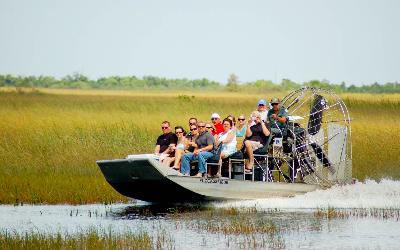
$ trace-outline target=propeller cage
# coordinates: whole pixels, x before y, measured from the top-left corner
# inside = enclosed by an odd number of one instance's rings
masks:
[[[293,182],[300,180],[310,184],[316,184],[327,187],[337,184],[352,183],[352,157],[351,120],[347,107],[341,98],[332,91],[310,87],[304,87],[287,95],[281,102],[281,106],[285,107],[289,114],[285,136],[278,146],[272,142],[272,165],[268,170],[278,170],[279,177],[273,176],[270,171],[270,180],[281,180],[281,172],[285,182]],[[288,175],[283,174],[285,168],[287,168],[289,173]]]

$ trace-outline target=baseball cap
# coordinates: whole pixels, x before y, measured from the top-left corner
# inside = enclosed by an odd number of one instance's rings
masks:
[[[264,105],[265,107],[266,103],[266,100],[264,99],[259,99],[258,101],[258,105]]]
[[[280,102],[278,98],[272,98],[270,103],[273,104],[279,104]]]
[[[217,113],[213,113],[211,116],[211,118],[220,118],[219,114]]]

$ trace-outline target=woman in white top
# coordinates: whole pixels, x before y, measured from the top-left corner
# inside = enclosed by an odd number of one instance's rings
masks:
[[[221,142],[222,144],[221,155],[221,159],[227,158],[231,155],[236,152],[236,142],[237,144],[236,137],[236,132],[233,126],[233,121],[227,118],[223,120],[223,122],[224,132],[223,132],[219,134],[216,142],[218,146]]]
[[[233,126],[233,121],[227,118],[226,117],[223,121],[223,125],[224,131],[217,136],[216,141],[216,146],[219,146],[221,143],[221,151],[219,165],[220,166],[216,175],[217,177],[221,176],[221,172],[222,160],[223,159],[228,157],[237,151],[236,148],[236,132]],[[209,175],[211,172],[211,170],[209,170]]]
[[[175,129],[175,133],[177,137],[178,138],[176,147],[172,148],[175,150],[175,156],[173,159],[174,164],[173,169],[178,170],[180,170],[181,160],[181,158],[184,153],[186,146],[186,140],[185,135],[186,135],[185,131],[182,126],[176,126]]]

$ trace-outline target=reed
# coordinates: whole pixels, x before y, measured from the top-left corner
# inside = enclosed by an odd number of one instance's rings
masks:
[[[371,217],[381,219],[399,221],[400,219],[400,210],[396,209],[380,209],[376,208],[354,209],[344,209],[330,208],[325,209],[317,209],[314,213],[315,218],[322,218],[330,220],[338,218],[345,219],[350,217],[363,218],[369,218]]]
[[[288,232],[296,232],[300,229],[297,224],[292,222],[288,223],[284,222],[276,223],[270,219],[271,213],[276,213],[279,211],[259,211],[254,207],[247,208],[245,207],[229,207],[225,208],[207,207],[199,207],[196,209],[178,208],[178,210],[185,211],[185,213],[176,214],[174,213],[166,217],[176,221],[176,229],[183,228],[197,231],[200,234],[208,233],[223,236],[226,248],[253,249],[284,249],[286,244],[282,235]]]
[[[217,92],[152,92],[81,90],[41,90],[33,92],[16,92],[0,90],[0,158],[0,203],[66,203],[77,204],[98,202],[105,203],[127,201],[107,184],[95,163],[99,159],[121,158],[129,154],[153,152],[155,138],[160,134],[160,122],[168,119],[173,125],[187,126],[187,118],[195,116],[202,120],[208,120],[211,112],[217,112],[224,116],[230,114],[238,115],[240,113],[248,114],[255,108],[256,100],[264,95]],[[366,178],[379,179],[385,177],[400,179],[400,142],[394,138],[400,134],[400,95],[377,95],[347,94],[343,96],[353,118],[353,176],[362,180]],[[273,93],[274,96],[282,97],[286,93]],[[266,98],[272,97],[270,92]]]
[[[52,249],[91,249],[95,250],[100,249],[141,249],[174,249],[174,242],[170,235],[163,231],[157,232],[157,235],[153,236],[146,232],[138,232],[136,233],[130,232],[122,234],[110,231],[100,230],[92,229],[94,230],[85,231],[74,234],[66,234],[62,233],[50,234],[31,232],[23,234],[19,234],[5,231],[0,232],[0,250],[23,249]]]

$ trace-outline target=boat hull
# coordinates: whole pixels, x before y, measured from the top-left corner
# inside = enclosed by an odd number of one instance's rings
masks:
[[[229,200],[258,199],[274,197],[288,197],[316,190],[320,186],[300,183],[288,183],[258,182],[229,179],[214,179],[214,180],[192,177],[178,176],[178,172],[168,167],[163,166],[155,159],[152,156],[144,155],[133,158],[97,161],[100,168],[108,183],[116,190],[123,195],[132,198],[152,202],[168,203]]]

